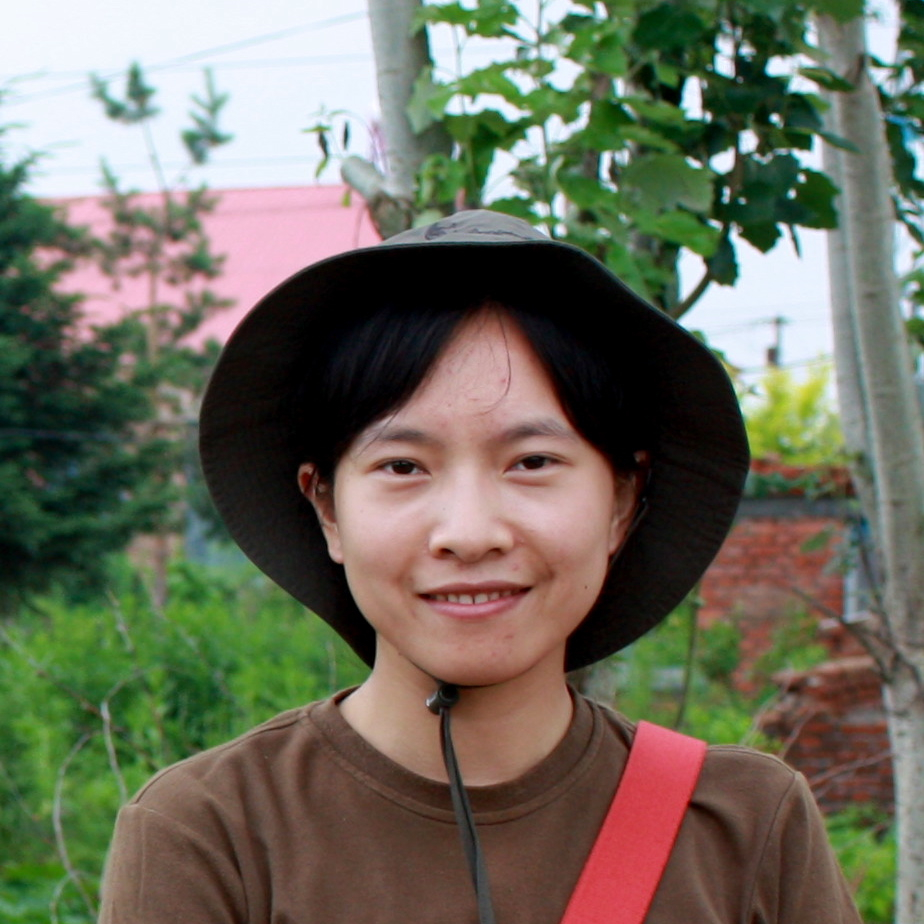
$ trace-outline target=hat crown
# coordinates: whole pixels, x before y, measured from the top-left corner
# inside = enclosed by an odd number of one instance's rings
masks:
[[[470,210],[453,214],[434,223],[401,232],[384,242],[384,246],[403,245],[414,245],[424,243],[444,243],[451,244],[479,242],[484,243],[521,242],[548,242],[549,238],[531,225],[521,219],[501,213],[484,210]]]

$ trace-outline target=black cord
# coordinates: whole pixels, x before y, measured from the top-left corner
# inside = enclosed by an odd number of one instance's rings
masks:
[[[450,684],[440,683],[438,689],[427,701],[427,706],[430,711],[440,716],[441,748],[450,786],[450,793],[464,852],[469,868],[476,894],[480,924],[495,924],[495,919],[486,867],[471,807],[458,764],[452,740],[450,711],[459,699],[458,688]]]

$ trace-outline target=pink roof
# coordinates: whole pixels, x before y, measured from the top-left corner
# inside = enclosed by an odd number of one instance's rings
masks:
[[[226,255],[223,272],[211,287],[220,296],[234,299],[234,306],[219,312],[202,326],[193,339],[198,342],[211,338],[224,342],[245,313],[271,288],[305,265],[342,251],[375,243],[378,239],[359,196],[354,194],[350,205],[344,206],[344,187],[318,186],[308,187],[214,190],[220,202],[205,222],[214,253]],[[126,280],[117,291],[95,266],[81,266],[65,278],[64,289],[85,294],[85,313],[91,322],[113,321],[145,305],[146,286],[142,280]],[[106,233],[109,217],[97,196],[56,201],[66,210],[70,223],[90,226],[98,236]],[[153,193],[139,195],[139,204],[155,204],[160,196]]]

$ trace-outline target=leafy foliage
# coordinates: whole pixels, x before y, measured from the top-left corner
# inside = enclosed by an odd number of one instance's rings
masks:
[[[218,345],[192,346],[189,339],[209,317],[233,303],[217,295],[211,284],[220,276],[224,258],[214,253],[204,224],[219,200],[204,187],[189,187],[183,176],[168,184],[150,134],[150,121],[158,115],[154,88],[147,84],[141,68],[135,63],[129,70],[122,95],[115,94],[104,81],[92,77],[93,92],[111,119],[132,126],[139,126],[147,139],[151,166],[161,191],[154,199],[121,188],[117,176],[103,163],[104,206],[112,217],[107,231],[92,241],[91,252],[101,272],[110,279],[114,293],[122,290],[127,280],[142,280],[141,296],[124,306],[125,318],[118,326],[125,352],[131,356],[132,374],[145,392],[153,411],[148,422],[138,431],[141,439],[163,442],[170,449],[159,474],[165,491],[171,491],[174,501],[196,476],[196,463],[190,462],[191,425],[200,394],[218,354]],[[193,165],[203,164],[214,149],[232,140],[218,125],[228,95],[218,93],[211,75],[206,71],[204,94],[192,97],[191,126],[180,133]],[[193,484],[191,501],[213,523],[215,514]],[[171,510],[175,522],[182,511],[174,504]]]
[[[92,920],[100,871],[118,806],[156,770],[199,750],[223,742],[282,711],[361,680],[366,670],[324,624],[248,567],[237,574],[208,572],[180,561],[169,572],[169,603],[163,611],[154,604],[142,581],[126,572],[122,590],[107,601],[75,606],[53,598],[0,631],[0,799],[0,918],[18,920],[2,909],[17,907],[26,921],[43,903],[46,917],[51,894],[80,921]]]
[[[756,731],[754,716],[778,694],[771,675],[784,668],[805,668],[825,660],[826,650],[815,642],[817,621],[801,614],[790,614],[775,634],[772,646],[749,671],[747,678],[757,691],[745,697],[734,680],[740,670],[741,631],[733,620],[714,623],[706,628],[699,626],[691,640],[691,625],[697,611],[697,599],[691,595],[664,623],[612,659],[618,678],[616,700],[618,708],[632,719],[646,718],[676,728],[714,743],[745,743],[773,751],[776,744]]]
[[[891,924],[895,918],[894,884],[896,876],[896,848],[894,824],[890,818],[884,818],[870,812],[852,811],[828,818],[828,833],[849,885],[854,893],[861,919],[868,924]]]
[[[153,478],[164,460],[168,447],[158,438],[139,443],[136,427],[153,413],[147,394],[123,370],[129,347],[124,327],[90,328],[81,322],[79,299],[56,292],[55,285],[69,265],[69,255],[86,250],[86,239],[65,225],[55,211],[23,193],[30,161],[6,165],[0,158],[0,613],[9,610],[13,599],[62,578],[82,584],[100,579],[106,554],[122,547],[135,532],[156,528],[166,503],[162,484]]]
[[[0,612],[9,611],[15,599],[60,581],[79,588],[101,582],[109,556],[139,532],[156,532],[168,525],[188,442],[186,420],[217,349],[191,349],[186,339],[208,315],[227,304],[207,286],[220,272],[221,260],[212,254],[202,221],[216,202],[204,189],[171,191],[164,187],[157,207],[145,208],[134,194],[121,191],[111,170],[103,169],[112,229],[98,240],[68,227],[59,215],[22,192],[32,160],[7,165],[0,154],[0,496]],[[117,289],[126,278],[144,278],[148,301],[129,310],[120,322],[93,328],[82,317],[78,298],[57,293],[56,285],[74,258],[94,258]],[[124,97],[115,97],[101,81],[94,80],[94,92],[112,119],[145,128],[158,111],[139,67],[129,70]],[[216,119],[224,101],[208,78],[205,96],[194,99],[193,126],[184,136],[194,158],[229,138],[217,130]],[[152,148],[154,171],[162,175]]]
[[[779,368],[769,370],[758,383],[754,391],[743,399],[748,436],[754,458],[773,458],[785,464],[803,466],[828,466],[844,459],[844,443],[837,413],[833,406],[829,393],[830,372],[826,366],[816,366],[801,382],[788,370]]]
[[[453,137],[454,152],[431,156],[420,168],[414,215],[420,224],[458,208],[487,206],[527,219],[597,255],[630,285],[677,319],[713,284],[734,285],[738,275],[738,249],[742,241],[765,253],[787,237],[798,253],[800,228],[833,228],[836,223],[835,188],[828,176],[813,169],[808,155],[821,139],[849,151],[852,145],[824,129],[825,94],[849,91],[852,84],[832,71],[813,42],[812,14],[824,14],[844,23],[865,13],[861,0],[745,0],[731,4],[710,0],[626,0],[622,2],[476,0],[421,4],[416,27],[450,39],[458,53],[472,47],[491,63],[451,72],[420,73],[407,113],[415,132],[440,124]],[[896,214],[920,246],[922,180],[918,165],[924,113],[924,0],[900,3],[901,29],[894,63],[875,62],[893,158]],[[350,115],[329,112],[314,127],[326,167],[334,147],[346,153]],[[684,248],[700,256],[701,276],[689,291],[681,292],[676,260]],[[920,272],[907,279],[908,295],[921,305]]]
[[[901,18],[896,59],[891,65],[882,65],[885,78],[880,90],[884,108],[888,114],[886,122],[887,139],[891,150],[896,187],[894,197],[897,216],[916,245],[916,264],[924,252],[924,224],[924,180],[920,175],[920,142],[924,132],[924,25],[924,0],[904,0],[899,6]],[[919,274],[913,273],[908,282],[907,292],[918,307],[924,304],[924,297],[920,285]]]
[[[188,388],[202,380],[203,358],[183,345],[186,338],[216,311],[231,303],[218,297],[208,286],[220,275],[224,258],[213,254],[203,221],[213,211],[218,200],[203,187],[187,188],[183,179],[167,184],[155,148],[149,148],[151,162],[161,193],[154,204],[120,188],[117,176],[103,163],[104,205],[111,217],[109,233],[93,242],[97,263],[117,291],[125,279],[145,280],[145,303],[128,307],[135,336],[143,334],[143,342],[136,343],[139,360],[152,366],[144,375],[151,383],[168,381],[176,388]],[[210,151],[233,138],[219,129],[218,120],[228,96],[216,92],[211,75],[206,72],[206,92],[202,97],[193,96],[192,127],[180,133],[194,165],[204,163]],[[129,70],[123,97],[113,96],[107,84],[93,77],[94,95],[102,102],[109,118],[150,131],[148,123],[160,112],[153,104],[154,89],[146,84],[140,67],[134,63]]]
[[[737,246],[741,240],[765,252],[786,235],[798,249],[798,229],[835,226],[834,185],[806,162],[805,154],[824,133],[820,92],[839,84],[812,47],[807,11],[819,7],[846,19],[860,8],[857,0],[834,0],[808,5],[787,0],[746,0],[732,5],[709,0],[637,0],[615,3],[480,0],[468,5],[456,2],[422,5],[418,25],[436,34],[449,32],[460,47],[476,42],[487,47],[492,63],[447,77],[422,73],[408,112],[417,132],[439,121],[456,142],[453,157],[435,156],[422,166],[417,207],[420,222],[452,206],[490,206],[546,225],[550,233],[592,251],[630,285],[676,318],[683,314],[712,282],[731,285],[737,277]],[[687,296],[679,292],[677,257],[684,247],[700,256],[702,279]]]

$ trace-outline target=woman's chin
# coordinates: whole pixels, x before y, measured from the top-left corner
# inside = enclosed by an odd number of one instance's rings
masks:
[[[533,661],[512,657],[494,658],[434,659],[427,664],[417,665],[428,677],[463,688],[477,688],[502,687],[514,684],[529,684],[531,680],[538,677],[563,676],[563,658],[556,657],[553,662]]]

